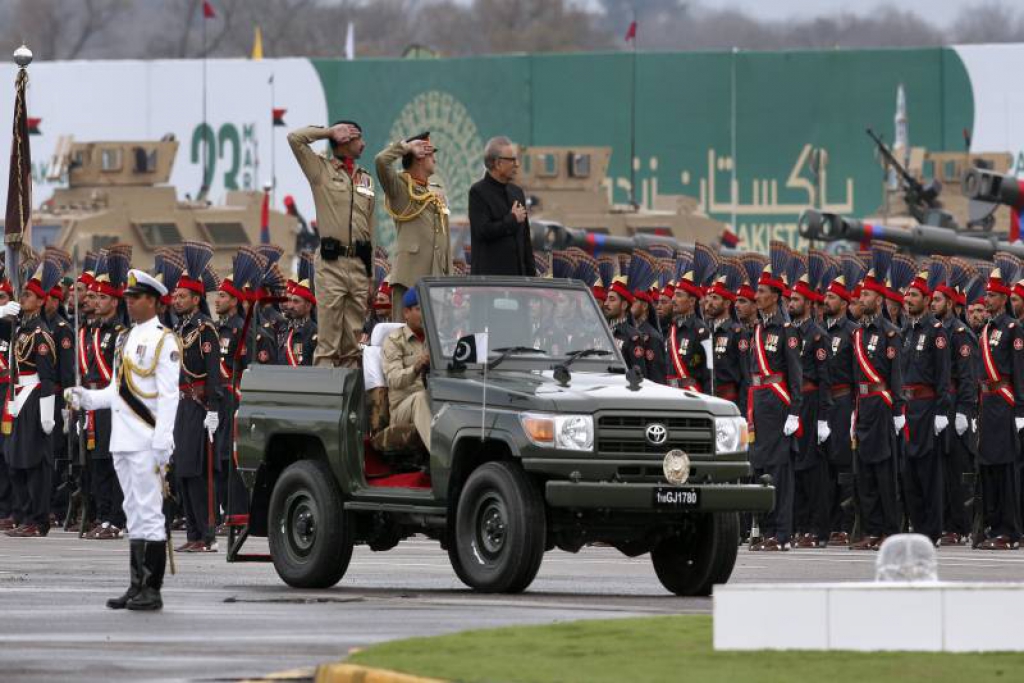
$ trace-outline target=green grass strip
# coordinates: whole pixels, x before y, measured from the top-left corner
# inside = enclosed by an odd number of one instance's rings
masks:
[[[544,626],[517,627],[465,632],[446,636],[407,639],[374,646],[351,656],[349,662],[467,683],[601,683],[648,682],[695,683],[952,683],[1009,682],[1024,680],[1024,655],[1013,653],[984,654],[824,652],[715,652],[712,648],[711,616],[671,616],[665,617],[570,622]]]

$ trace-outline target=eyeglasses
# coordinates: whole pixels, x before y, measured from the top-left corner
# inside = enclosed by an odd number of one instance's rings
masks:
[[[498,159],[510,162],[517,166],[520,165],[520,161],[518,157],[513,157],[499,156]]]

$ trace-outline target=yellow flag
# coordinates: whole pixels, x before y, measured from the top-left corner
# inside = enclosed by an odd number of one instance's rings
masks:
[[[254,32],[254,41],[252,50],[251,59],[256,60],[262,60],[263,56],[262,36],[260,27],[256,25]]]

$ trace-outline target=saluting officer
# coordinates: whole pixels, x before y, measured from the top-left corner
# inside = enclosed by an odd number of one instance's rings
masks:
[[[131,245],[114,245],[100,254],[94,279],[90,285],[90,297],[94,305],[94,318],[79,350],[83,367],[82,378],[87,388],[97,390],[105,388],[113,378],[113,365],[117,339],[125,328],[125,316],[122,299],[132,252]],[[91,497],[94,504],[96,525],[85,533],[86,539],[111,540],[123,537],[126,520],[123,508],[123,492],[119,483],[110,449],[111,417],[109,411],[91,411],[86,413],[86,449],[90,458]]]
[[[56,357],[54,395],[55,393],[55,434],[60,435],[66,433],[64,415],[67,411],[62,396],[62,389],[74,384],[75,359],[74,342],[74,329],[68,320],[63,306],[66,295],[72,284],[69,278],[67,283],[63,282],[64,275],[71,266],[72,260],[67,252],[49,245],[44,252],[44,258],[50,258],[60,264],[62,278],[50,291],[45,303],[42,316],[54,340]],[[72,456],[67,451],[67,439],[56,436],[52,439],[55,460],[67,460]]]
[[[107,607],[112,609],[159,610],[163,605],[160,591],[163,582],[166,560],[166,534],[163,510],[164,474],[174,448],[174,428],[179,396],[180,352],[175,334],[160,323],[157,316],[157,303],[168,291],[160,281],[142,271],[130,270],[124,294],[129,314],[134,324],[118,341],[114,364],[114,380],[102,390],[86,390],[76,386],[65,393],[72,406],[96,411],[109,409],[112,415],[110,446],[120,483],[124,491],[130,543],[130,586],[122,596],[108,600]]]
[[[812,314],[812,306],[824,300],[818,289],[825,262],[818,251],[810,255],[816,266],[801,277],[791,291],[789,307],[793,326],[800,340],[800,358],[802,379],[800,420],[802,428],[796,435],[797,453],[794,464],[795,474],[794,504],[796,530],[801,533],[796,541],[797,547],[806,548],[825,547],[831,534],[828,467],[824,444],[831,434],[829,420],[833,403],[831,392],[832,383],[830,375],[831,339]]]
[[[1017,467],[1020,456],[1018,432],[1024,428],[1024,336],[1020,325],[1006,311],[1011,288],[997,267],[990,273],[985,295],[985,305],[991,320],[981,329],[980,348],[984,370],[979,408],[979,442],[978,455],[986,539],[977,546],[983,549],[1006,550],[1018,547],[1021,531],[1019,504],[1017,497]]]
[[[635,367],[646,377],[646,359],[642,340],[639,332],[631,323],[629,317],[629,308],[633,296],[628,287],[626,278],[622,276],[617,276],[610,287],[606,290],[603,306],[604,313],[620,351],[626,363],[631,367]]]
[[[48,534],[50,522],[50,503],[53,468],[53,451],[50,436],[55,425],[55,400],[53,394],[56,358],[54,342],[41,316],[48,293],[60,278],[60,265],[54,260],[44,260],[23,288],[20,297],[21,319],[14,336],[14,363],[10,374],[15,384],[13,395],[8,397],[7,410],[14,419],[11,432],[4,445],[15,497],[14,518],[17,526],[5,533],[13,537],[42,537]],[[8,304],[5,315],[17,310]]]
[[[859,299],[863,310],[861,325],[853,335],[853,374],[857,387],[857,399],[853,435],[856,440],[857,493],[865,535],[849,548],[856,550],[877,550],[886,537],[899,532],[900,514],[896,484],[896,440],[905,428],[904,404],[900,354],[902,343],[899,331],[882,313],[886,287],[886,276],[894,247],[885,243],[875,243],[872,254],[873,264],[863,282]]]
[[[743,275],[739,261],[732,259],[725,259],[720,266],[718,276],[707,293],[705,309],[711,328],[714,358],[713,369],[713,390],[715,396],[736,403],[741,413],[746,415],[749,380],[749,366],[748,362],[749,336],[746,329],[731,315]]]
[[[312,188],[321,243],[316,258],[322,298],[325,302],[320,319],[321,330],[314,365],[357,367],[361,357],[358,340],[366,313],[369,294],[375,205],[374,185],[370,173],[355,163],[365,148],[361,126],[352,121],[339,121],[330,128],[311,126],[294,131],[288,135],[289,144]],[[330,154],[322,158],[308,146],[317,140],[329,140]],[[399,247],[403,246],[399,227]]]
[[[784,551],[790,548],[793,518],[794,484],[793,456],[796,445],[794,436],[800,428],[802,374],[799,353],[799,335],[780,310],[781,293],[787,289],[779,273],[785,272],[785,252],[772,249],[772,264],[767,266],[757,280],[756,300],[759,318],[751,339],[749,358],[751,382],[747,413],[750,444],[750,459],[756,478],[769,474],[776,490],[774,508],[762,517],[760,527],[763,539],[759,541],[752,539],[751,551]]]
[[[978,396],[978,374],[976,361],[979,355],[977,335],[955,313],[956,302],[963,296],[956,288],[965,284],[968,277],[959,264],[950,260],[949,267],[935,287],[932,296],[932,311],[943,324],[949,339],[951,382],[948,390],[949,398],[948,419],[952,420],[953,430],[946,429],[943,455],[943,524],[942,545],[960,545],[970,533],[970,524],[966,504],[971,497],[963,482],[964,472],[973,471],[972,463],[976,450],[976,429],[971,426],[977,422]],[[942,261],[933,258],[931,269],[945,265]]]
[[[183,246],[185,268],[176,282],[171,301],[178,320],[175,331],[182,348],[179,400],[175,421],[173,465],[186,521],[186,543],[177,549],[182,552],[213,552],[217,551],[215,526],[210,524],[209,498],[213,481],[211,475],[214,463],[210,459],[213,449],[211,443],[220,423],[219,411],[222,401],[219,343],[217,330],[211,319],[200,310],[200,303],[209,289],[217,285],[209,279],[207,266],[214,255],[210,245],[197,242],[186,242]]]
[[[697,315],[697,307],[703,293],[692,270],[688,270],[676,281],[673,302],[674,318],[666,339],[669,363],[668,372],[668,382],[670,386],[702,392],[710,391],[711,377],[707,362],[711,336],[709,328]]]
[[[950,368],[949,341],[945,327],[929,311],[931,291],[928,271],[919,272],[904,293],[908,317],[902,356],[903,392],[906,403],[907,426],[906,455],[902,479],[906,511],[914,531],[929,537],[938,546],[942,532],[942,453],[940,438],[948,427]]]
[[[857,325],[849,316],[848,307],[853,298],[853,290],[858,287],[864,272],[863,266],[855,257],[847,259],[843,258],[836,266],[836,275],[828,284],[824,299],[826,329],[830,337],[829,372],[833,405],[829,415],[829,428],[828,455],[830,488],[829,505],[832,531],[827,544],[835,546],[848,546],[854,522],[853,500],[855,495],[852,479],[853,454],[852,439],[848,437],[855,404],[853,338]]]
[[[431,143],[429,131],[390,145],[376,156],[375,165],[378,178],[385,194],[385,209],[394,221],[397,234],[391,275],[393,320],[402,322],[402,300],[405,292],[424,276],[449,274],[451,267],[449,222],[450,212],[443,188],[432,178],[436,167],[435,149]],[[400,158],[403,171],[397,172],[393,166]],[[317,263],[317,274],[323,273]],[[367,261],[367,275],[371,271]]]
[[[295,279],[289,281],[287,287],[289,301],[287,309],[288,327],[284,340],[278,354],[279,363],[294,367],[311,365],[318,339],[317,323],[312,316],[312,311],[316,305],[314,263],[307,253],[301,255]]]

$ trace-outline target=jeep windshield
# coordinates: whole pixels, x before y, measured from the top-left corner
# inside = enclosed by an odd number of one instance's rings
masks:
[[[575,365],[580,366],[589,360],[606,366],[617,363],[616,346],[600,310],[587,289],[564,282],[543,285],[536,279],[525,279],[510,286],[485,284],[489,278],[460,278],[459,284],[428,283],[432,343],[439,345],[438,349],[445,362],[452,359],[460,340],[472,335],[487,333],[487,356],[492,362],[502,356],[502,367],[518,362],[546,368],[571,356],[580,356]],[[477,353],[476,363],[485,360]],[[474,339],[473,351],[478,350]]]

